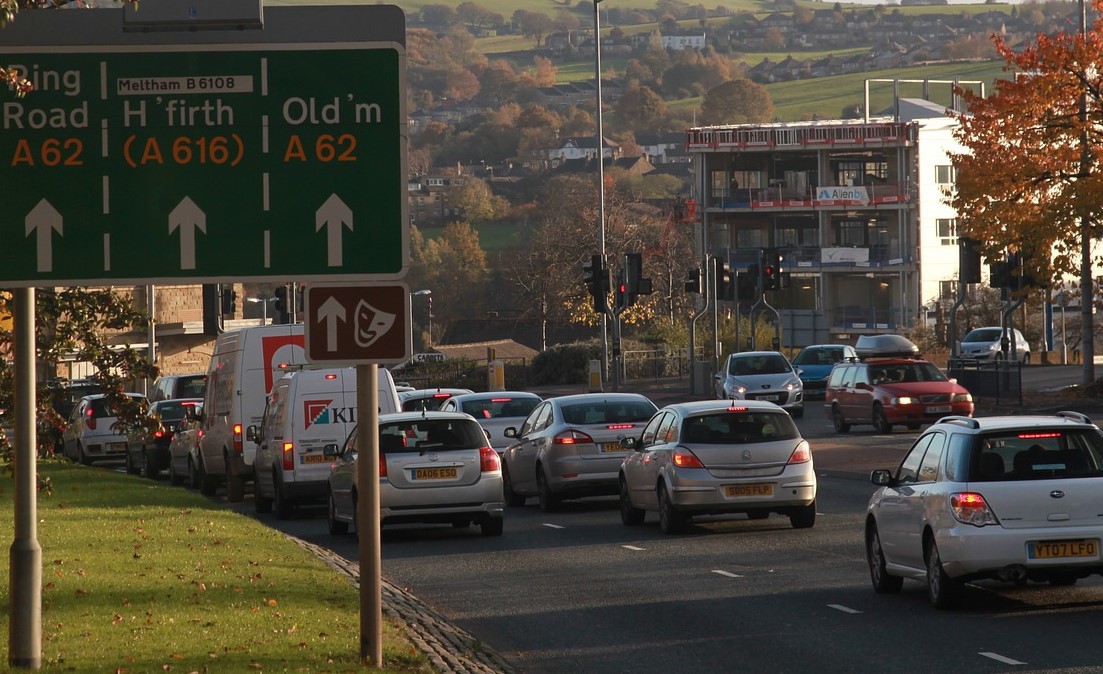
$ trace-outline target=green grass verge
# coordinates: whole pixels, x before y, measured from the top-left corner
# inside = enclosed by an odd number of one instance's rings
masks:
[[[40,461],[39,475],[52,481],[53,493],[38,498],[38,536],[42,551],[42,669],[71,672],[330,672],[379,671],[359,664],[359,592],[348,579],[281,534],[248,517],[230,511],[190,491],[97,468],[89,468],[58,461]],[[384,672],[431,672],[427,658],[414,648],[399,627],[384,619]],[[13,541],[13,482],[0,479],[0,538]],[[11,598],[4,596],[0,622],[7,633]],[[9,588],[9,564],[0,571],[0,587]]]

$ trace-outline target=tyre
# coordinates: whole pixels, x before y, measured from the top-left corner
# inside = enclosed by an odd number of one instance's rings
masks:
[[[480,524],[481,536],[499,536],[503,533],[504,525],[504,517],[488,516],[483,519]]]
[[[184,482],[184,477],[180,475],[176,472],[175,463],[170,457],[168,469],[168,479],[171,486],[178,486]]]
[[[552,492],[542,468],[537,468],[537,486],[539,497],[540,509],[545,512],[553,512],[558,509],[560,502],[560,497]]]
[[[138,467],[142,476],[149,479],[154,479],[159,471],[157,469],[155,462],[151,462],[149,456],[143,446],[139,453],[139,465]]]
[[[846,433],[850,430],[851,426],[850,424],[846,422],[840,410],[839,410],[837,406],[832,408],[832,420],[834,428],[837,433]]]
[[[273,498],[265,496],[261,493],[261,482],[258,476],[254,476],[254,504],[255,512],[259,514],[266,514],[272,512],[273,504]]]
[[[892,425],[888,420],[880,404],[875,404],[872,411],[872,422],[877,432],[885,434],[892,432]]]
[[[349,533],[349,523],[336,520],[336,505],[332,493],[329,493],[327,501],[327,522],[330,535],[345,535]]]
[[[503,462],[502,466],[503,476],[503,485],[504,499],[507,505],[511,507],[523,507],[528,499],[524,496],[513,491],[512,484],[507,466]]]
[[[1028,352],[1026,353],[1025,353],[1022,359],[1022,364],[1026,365],[1030,363],[1030,353]]]
[[[891,594],[900,593],[904,578],[888,574],[884,555],[876,525],[871,522],[867,531],[866,542],[867,561],[869,568],[871,581],[875,592],[882,594]]]
[[[452,522],[453,529],[454,528],[460,529],[467,528],[471,525],[471,520],[457,520]]]
[[[227,500],[232,503],[242,502],[244,500],[245,484],[245,480],[244,476],[236,474],[232,471],[228,455],[225,456],[226,478]]]
[[[286,520],[292,518],[294,511],[294,505],[286,496],[283,492],[280,481],[273,478],[273,489],[272,508],[277,518],[281,520]]]
[[[759,520],[768,519],[770,512],[767,510],[755,510],[747,513],[748,519],[753,520]]]
[[[78,443],[77,446],[77,450],[78,460],[82,465],[91,466],[93,462],[92,461],[91,457],[86,454],[82,445]]]
[[[633,506],[630,500],[629,491],[626,481],[623,477],[620,481],[620,488],[619,492],[620,498],[620,512],[622,523],[628,526],[636,526],[642,524],[645,518],[645,511]]]
[[[804,407],[795,408],[789,411],[791,418],[795,419],[799,419],[803,417],[804,413]]]
[[[130,475],[140,475],[140,467],[132,458],[132,454],[128,447],[125,456],[125,472]]]
[[[675,534],[684,531],[688,519],[686,515],[676,509],[673,505],[666,487],[660,487],[658,499],[659,503],[659,519],[661,531],[665,534]]]
[[[199,487],[200,493],[206,496],[212,496],[217,492],[218,481],[216,477],[207,473],[201,459],[198,469],[199,477]]]
[[[796,529],[810,528],[814,526],[816,518],[816,503],[814,500],[811,504],[794,508],[790,511],[789,515],[792,527]]]
[[[188,464],[188,486],[193,489],[199,489],[201,485],[201,475],[198,468],[192,458],[189,455]]]
[[[934,607],[941,610],[957,608],[961,603],[964,591],[964,583],[948,576],[942,566],[937,546],[932,536],[926,544],[927,578],[929,599]]]
[[[1056,573],[1048,579],[1049,584],[1053,586],[1059,587],[1074,586],[1079,578],[1075,575],[1067,573]]]
[[[920,428],[920,424],[908,424],[907,426],[908,430],[914,431],[919,429]]]

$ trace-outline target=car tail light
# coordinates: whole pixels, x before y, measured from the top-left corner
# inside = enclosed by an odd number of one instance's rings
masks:
[[[704,468],[703,463],[689,450],[678,446],[673,452],[672,459],[675,466],[682,468]]]
[[[484,447],[480,449],[480,468],[481,472],[493,472],[501,470],[500,458],[497,452],[491,447]]]
[[[154,438],[159,439],[167,435],[167,431],[165,430],[163,425],[160,425],[153,433]]]
[[[557,434],[553,439],[553,444],[560,445],[593,444],[594,440],[591,436],[583,432],[573,429],[569,429]]]
[[[242,425],[239,423],[233,425],[233,447],[234,451],[241,453],[243,450],[242,429]]]
[[[387,465],[386,456],[381,453],[379,456],[379,474],[380,478],[387,477]]]
[[[812,457],[807,441],[801,441],[793,452],[787,462],[788,465],[804,463],[811,461]]]
[[[337,375],[333,373],[329,373],[324,375],[324,379],[327,380],[335,380],[337,377]]]
[[[87,427],[91,430],[95,430],[97,426],[97,423],[94,411],[90,408],[88,408],[85,413],[85,419]]]
[[[950,494],[950,509],[955,519],[963,523],[981,527],[988,525],[998,525],[999,522],[981,494],[972,492]]]
[[[294,446],[293,442],[284,442],[282,446],[282,457],[283,469],[286,471],[294,470]]]

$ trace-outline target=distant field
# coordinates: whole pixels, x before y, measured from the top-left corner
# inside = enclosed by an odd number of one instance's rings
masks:
[[[489,254],[523,248],[528,236],[526,229],[521,223],[489,223],[473,226],[479,234],[480,247]],[[427,227],[421,227],[421,233],[428,239],[436,239],[444,233],[444,227]]]

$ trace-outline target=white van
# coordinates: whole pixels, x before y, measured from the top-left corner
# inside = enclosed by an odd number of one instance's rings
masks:
[[[297,503],[311,501],[322,502],[326,496],[331,460],[322,453],[326,445],[341,445],[356,426],[357,392],[355,367],[299,371],[285,375],[272,388],[261,425],[248,427],[247,439],[255,442],[256,452],[253,464],[255,475],[255,508],[258,513],[274,512],[279,519],[290,518]],[[393,379],[387,369],[379,368],[378,377],[377,406],[381,415],[399,411],[399,400]]]
[[[304,348],[304,326],[300,324],[279,324],[245,328],[219,334],[208,368],[202,424],[202,434],[199,444],[199,464],[196,468],[202,494],[212,495],[220,482],[226,481],[228,501],[235,502],[243,501],[245,483],[253,478],[253,459],[257,445],[245,441],[245,429],[261,423],[267,396],[276,381],[288,371],[302,369],[307,363]]]

